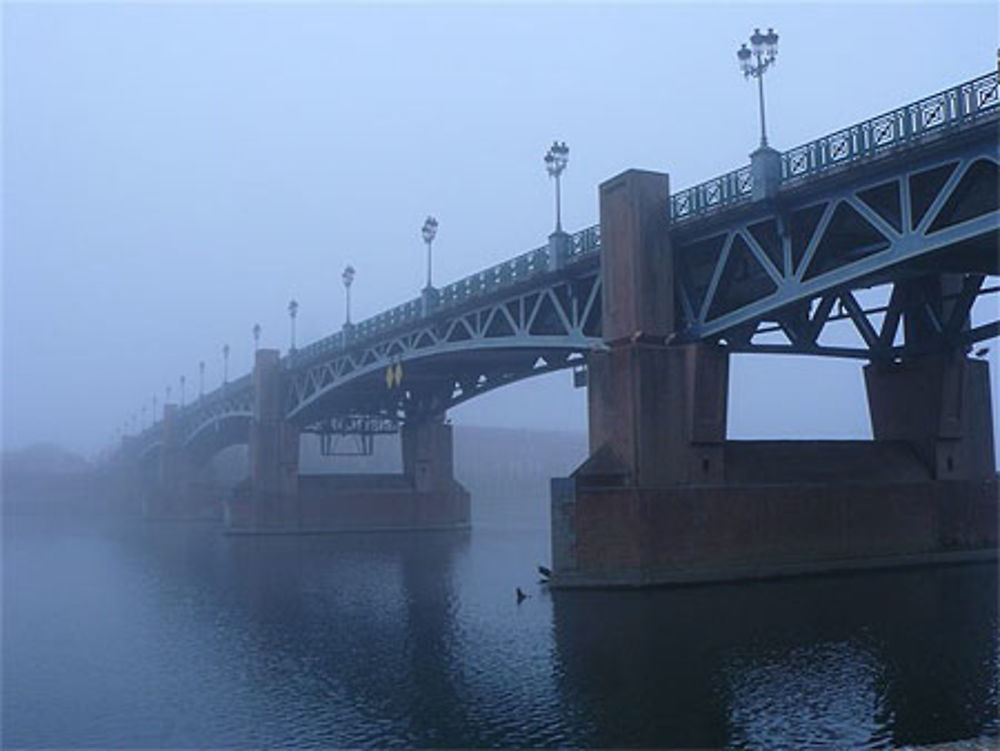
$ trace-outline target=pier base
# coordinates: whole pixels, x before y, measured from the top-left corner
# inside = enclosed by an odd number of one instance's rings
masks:
[[[997,555],[997,480],[900,482],[881,484],[797,484],[746,486],[690,486],[655,488],[590,488],[571,478],[552,481],[553,587],[644,586],[723,581],[911,565],[995,559]]]
[[[278,399],[280,374],[276,351],[261,350],[255,371],[257,395],[250,436],[251,482],[226,503],[226,526],[229,533],[274,534],[393,530],[458,529],[469,527],[469,493],[453,478],[453,440],[451,426],[445,423],[443,415],[403,424],[401,439],[404,471],[400,474],[349,474],[299,475],[299,431],[281,418]]]
[[[868,568],[997,558],[998,490],[994,461],[988,366],[958,351],[934,352],[866,366],[865,375],[874,441],[726,441],[729,351],[710,342],[682,344],[673,340],[683,324],[676,319],[673,247],[666,225],[669,185],[666,175],[628,170],[600,187],[601,224],[602,334],[606,346],[588,354],[589,458],[569,477],[551,481],[552,585],[557,586],[638,586],[716,581]],[[769,169],[776,153],[757,153],[754,160]]]
[[[210,483],[204,481],[201,470],[183,448],[177,426],[177,404],[168,404],[164,406],[163,441],[155,466],[145,466],[145,478],[137,462],[134,471],[134,486],[141,497],[143,517],[152,521],[178,520],[176,521],[218,519],[221,515],[222,496],[220,490]]]

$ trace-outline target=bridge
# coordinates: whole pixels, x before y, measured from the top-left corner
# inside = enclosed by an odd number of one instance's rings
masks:
[[[954,482],[971,515],[993,514],[980,486],[995,479],[987,362],[967,356],[977,342],[997,335],[1000,321],[971,324],[970,312],[976,300],[999,289],[988,281],[999,274],[998,128],[1000,108],[997,74],[992,72],[783,152],[761,147],[745,167],[673,194],[667,175],[631,170],[602,184],[600,223],[572,234],[556,231],[545,245],[418,297],[287,354],[259,349],[254,370],[183,407],[167,403],[161,421],[127,441],[127,451],[143,469],[151,515],[170,514],[194,468],[230,444],[250,444],[251,482],[227,507],[231,531],[289,531],[390,526],[444,526],[467,523],[469,496],[452,477],[449,408],[493,389],[539,374],[572,367],[588,391],[591,456],[572,477],[553,484],[553,557],[566,583],[654,581],[681,565],[654,553],[640,528],[607,507],[626,508],[652,530],[648,495],[711,488],[734,496],[775,482],[800,489],[826,467],[852,472],[876,494],[919,496],[936,520],[943,482]],[[863,361],[875,440],[864,445],[743,445],[725,440],[729,355],[750,352],[854,358]],[[298,476],[299,436],[317,434],[326,452],[373,450],[375,434],[401,433],[403,475],[360,479]],[[954,521],[948,546],[996,549],[972,521]],[[618,544],[592,527],[602,523],[626,539],[622,553],[608,552]],[[903,552],[915,558],[935,552],[943,531],[935,539]],[[855,333],[848,341],[832,331],[846,322]],[[896,510],[878,522],[894,529]]]

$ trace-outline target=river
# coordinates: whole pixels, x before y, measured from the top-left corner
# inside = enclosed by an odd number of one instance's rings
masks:
[[[213,523],[146,523],[139,520],[6,516],[3,531],[3,743],[4,747],[300,747],[681,746],[878,748],[998,735],[997,572],[990,564],[650,591],[550,592],[538,582],[535,566],[550,560],[545,499],[474,504],[474,527],[469,533],[352,534],[294,537],[228,537]],[[518,605],[514,592],[518,585],[530,596]]]

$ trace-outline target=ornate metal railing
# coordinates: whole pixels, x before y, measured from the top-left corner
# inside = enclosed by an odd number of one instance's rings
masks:
[[[998,76],[995,72],[958,85],[915,102],[882,114],[789,150],[782,154],[782,182],[801,179],[860,160],[879,156],[887,151],[911,144],[979,119],[983,114],[996,110],[1000,101],[998,94]]]
[[[422,298],[415,298],[354,325],[346,342],[343,330],[300,349],[283,359],[287,367],[300,364],[329,352],[344,348],[348,344],[357,344],[380,337],[386,332],[411,323],[428,315],[435,315],[520,283],[549,271],[549,248],[546,244],[440,288],[432,303]],[[596,225],[572,234],[564,261],[568,266],[600,251],[600,228]]]
[[[752,177],[749,165],[741,168],[672,195],[670,201],[670,215],[673,222],[681,221],[723,207],[750,200],[752,191]]]
[[[905,146],[970,123],[1000,108],[1000,95],[997,72],[992,72],[912,103],[827,135],[786,151],[781,156],[781,183],[796,181],[851,163],[879,156],[890,150]],[[754,181],[747,166],[674,194],[670,201],[671,222],[680,222],[751,200]]]

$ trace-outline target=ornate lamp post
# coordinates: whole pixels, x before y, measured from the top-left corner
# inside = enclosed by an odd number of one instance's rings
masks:
[[[222,349],[223,358],[224,362],[223,375],[223,385],[228,384],[228,365],[230,350],[229,344],[225,344]]]
[[[205,363],[203,360],[199,362],[199,399],[203,398],[204,394],[204,383]]]
[[[438,227],[438,221],[432,216],[428,216],[425,221],[422,228],[422,237],[427,246],[427,282],[426,289],[432,289],[432,243],[435,238]]]
[[[554,141],[544,158],[546,169],[550,177],[554,178],[555,184],[556,224],[555,233],[562,233],[561,220],[561,207],[560,176],[567,166],[569,149],[565,142]]]
[[[296,300],[292,299],[288,304],[288,311],[290,318],[291,329],[290,348],[290,352],[294,352],[296,349],[296,340],[295,331],[297,313],[299,306]]]
[[[255,323],[252,329],[252,332],[254,340],[254,351],[256,352],[259,348],[259,342],[261,331],[261,327],[259,323]]]
[[[356,272],[352,265],[347,265],[342,274],[342,280],[346,293],[346,318],[345,327],[351,326],[351,301],[350,292]]]
[[[767,148],[763,83],[763,74],[776,61],[778,37],[773,28],[769,28],[767,34],[762,34],[758,27],[750,38],[751,49],[744,42],[737,53],[741,71],[747,79],[753,77],[758,80],[759,106],[761,133],[760,148]]]

